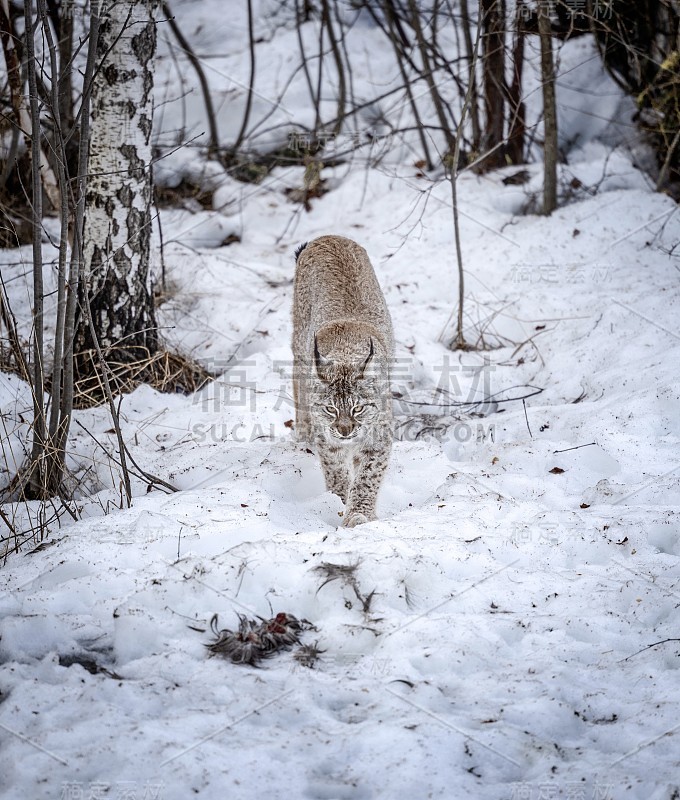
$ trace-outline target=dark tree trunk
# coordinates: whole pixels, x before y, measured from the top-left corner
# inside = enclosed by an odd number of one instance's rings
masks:
[[[73,176],[77,171],[78,135],[71,135],[74,123],[73,81],[72,74],[74,19],[74,2],[55,0],[46,0],[48,13],[56,34],[59,62],[59,116],[64,137],[68,163],[68,170]]]
[[[452,157],[455,146],[455,136],[451,129],[446,113],[445,103],[438,89],[433,69],[433,65],[429,55],[421,21],[421,16],[415,0],[408,0],[410,15],[409,21],[413,29],[422,61],[422,73],[428,86],[430,97],[433,103],[447,146],[447,156]]]
[[[59,190],[54,172],[50,165],[44,149],[41,145],[39,135],[35,137],[35,145],[33,141],[33,120],[23,90],[21,60],[23,56],[21,42],[16,30],[17,9],[5,3],[0,3],[0,38],[7,70],[7,83],[9,88],[10,100],[15,118],[14,122],[23,134],[28,150],[32,152],[34,146],[39,154],[39,170],[42,182],[42,188],[50,205],[54,210],[60,206]],[[7,163],[3,180],[7,177],[13,165]],[[20,191],[25,192],[23,185]],[[36,75],[36,88],[38,79]]]
[[[540,10],[538,19],[541,56],[541,75],[543,94],[544,116],[544,192],[543,213],[549,215],[557,208],[557,172],[558,150],[557,122],[551,25],[547,10]]]
[[[470,97],[469,110],[472,129],[472,142],[473,156],[477,157],[480,152],[482,138],[480,121],[479,116],[479,109],[477,83],[477,76],[471,70],[469,78],[471,82],[470,89]],[[474,62],[474,48],[471,30],[471,24],[467,0],[461,0],[460,6],[461,10],[461,22],[465,44],[466,56],[470,65]]]
[[[506,162],[505,158],[504,135],[506,86],[505,81],[505,0],[481,0],[480,6],[483,17],[483,73],[485,120],[485,125],[482,143],[482,153],[488,153],[480,163],[479,170],[484,171],[504,166]]]
[[[507,159],[513,164],[519,164],[524,163],[524,149],[526,128],[525,115],[525,106],[522,99],[522,75],[524,59],[525,32],[522,25],[522,17],[518,10],[523,6],[520,2],[516,16],[516,23],[512,65],[513,77],[508,96],[509,114],[509,120],[508,139],[506,149]]]

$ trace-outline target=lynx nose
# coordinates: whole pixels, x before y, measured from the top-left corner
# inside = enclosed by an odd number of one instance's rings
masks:
[[[335,428],[340,437],[346,438],[352,435],[355,427],[354,423],[350,420],[340,418],[336,423]]]

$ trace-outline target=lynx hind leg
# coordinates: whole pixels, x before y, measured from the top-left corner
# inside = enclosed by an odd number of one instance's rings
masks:
[[[349,472],[348,467],[338,449],[319,444],[319,456],[326,483],[327,489],[335,494],[346,504],[349,491]]]
[[[375,509],[379,490],[388,465],[390,449],[389,443],[385,442],[364,451],[355,458],[355,475],[347,498],[345,516],[343,523],[344,527],[352,527],[377,519]]]

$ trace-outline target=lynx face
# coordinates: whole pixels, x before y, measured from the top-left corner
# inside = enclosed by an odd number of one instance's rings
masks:
[[[364,442],[367,436],[373,429],[373,424],[382,409],[385,393],[379,389],[381,382],[372,363],[374,355],[373,341],[367,342],[368,357],[358,359],[358,363],[337,363],[321,355],[315,341],[314,365],[318,381],[311,399],[311,411],[313,426],[325,435],[326,439],[334,443],[345,443],[356,440]]]
[[[379,413],[381,400],[380,393],[375,390],[375,381],[364,377],[362,373],[350,368],[335,367],[330,369],[337,375],[322,381],[320,390],[314,393],[311,406],[312,423],[315,429],[323,432],[329,441],[341,443],[365,439]]]

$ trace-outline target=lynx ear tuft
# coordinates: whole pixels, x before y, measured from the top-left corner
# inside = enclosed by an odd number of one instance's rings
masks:
[[[368,355],[361,368],[361,376],[362,378],[370,362],[374,355],[374,349],[372,337],[370,337],[369,340],[370,346]]]
[[[314,360],[317,373],[322,380],[325,380],[324,375],[325,370],[329,367],[331,361],[320,354],[318,347],[317,335],[314,336]]]

